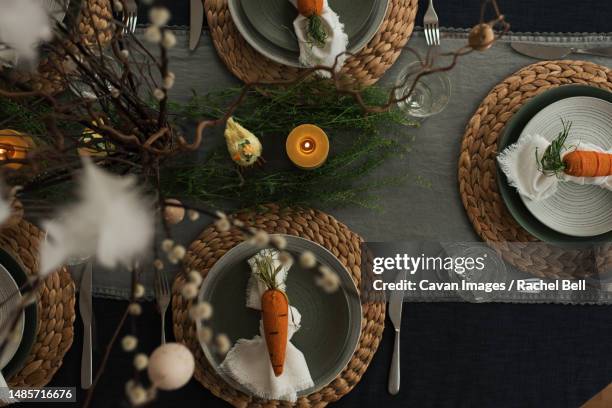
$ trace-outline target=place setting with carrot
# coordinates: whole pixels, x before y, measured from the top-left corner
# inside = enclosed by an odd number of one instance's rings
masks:
[[[609,22],[567,17],[559,11],[581,9],[574,0],[513,1],[383,0],[0,0],[0,406],[41,401],[32,391],[84,408],[205,406],[250,408],[399,407],[461,407],[578,406],[609,382],[612,363],[602,358],[612,337],[612,81]],[[541,382],[541,372],[555,372],[550,381]]]

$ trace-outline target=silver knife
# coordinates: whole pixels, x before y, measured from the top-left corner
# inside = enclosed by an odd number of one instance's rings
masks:
[[[562,58],[572,54],[584,54],[608,57],[612,57],[612,46],[608,47],[584,48],[567,47],[529,43],[513,42],[510,46],[516,51],[530,57],[546,60],[553,60]]]
[[[394,290],[391,294],[389,300],[389,316],[395,330],[394,350],[393,352],[388,384],[388,392],[392,395],[398,395],[400,388],[400,335],[401,323],[402,309],[404,297],[404,290]],[[406,278],[406,271],[400,271],[396,279],[396,282],[400,282]]]
[[[201,35],[203,24],[204,13],[203,4],[203,0],[190,0],[190,22],[189,45],[189,49],[194,50],[197,46],[199,42]]]
[[[93,262],[87,261],[84,266],[80,284],[79,303],[79,308],[84,330],[81,369],[81,386],[84,390],[90,388],[92,384],[92,372],[93,374],[92,364],[92,284]]]

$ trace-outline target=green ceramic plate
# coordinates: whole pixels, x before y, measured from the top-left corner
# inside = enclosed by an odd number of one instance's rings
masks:
[[[497,165],[497,177],[500,193],[508,209],[516,221],[526,230],[534,236],[543,241],[567,247],[575,247],[584,246],[596,242],[607,242],[612,241],[612,232],[590,237],[575,237],[566,235],[553,230],[538,221],[527,209],[515,188],[509,186],[505,175]],[[535,97],[524,105],[512,118],[506,127],[498,142],[498,152],[502,151],[508,146],[516,142],[528,122],[543,108],[562,99],[578,96],[587,96],[601,99],[612,102],[612,93],[598,88],[580,85],[566,85],[549,90]]]
[[[295,255],[308,250],[314,253],[319,261],[333,269],[341,278],[343,289],[328,295],[315,285],[313,272],[302,269],[296,262],[289,272],[287,282],[287,293],[292,305],[300,311],[302,317],[300,330],[294,335],[291,341],[304,354],[314,384],[313,388],[303,391],[298,395],[307,395],[329,384],[345,367],[350,360],[357,346],[360,334],[362,313],[361,304],[355,284],[348,272],[336,257],[318,244],[295,236],[283,235],[287,240],[287,250]],[[214,314],[210,324],[215,333],[226,333],[233,342],[241,338],[250,339],[259,334],[260,312],[246,307],[246,288],[251,271],[246,261],[260,250],[248,242],[243,242],[227,252],[211,269],[202,286],[199,299],[209,301],[213,305]],[[248,391],[224,374],[219,368],[224,358],[213,353],[202,343],[204,353],[211,365],[225,380],[236,388],[248,394]]]
[[[37,309],[36,304],[32,304],[25,309],[25,317],[23,335],[19,346],[12,358],[2,370],[2,374],[6,379],[17,373],[23,366],[32,348],[36,338],[37,322]],[[20,265],[7,253],[0,248],[0,265],[4,266],[16,282],[18,287],[22,287],[27,282],[27,276]]]
[[[287,0],[268,0],[264,1],[250,0],[229,0],[228,4],[232,18],[241,34],[252,47],[265,56],[282,64],[299,67],[299,50],[292,23],[297,16],[296,8]],[[354,53],[360,51],[374,36],[384,20],[388,5],[388,0],[329,0],[330,7],[338,14],[349,38],[348,51]]]

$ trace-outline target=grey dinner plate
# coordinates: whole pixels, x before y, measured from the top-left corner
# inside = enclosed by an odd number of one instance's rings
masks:
[[[36,337],[38,314],[36,304],[32,304],[27,306],[24,312],[24,324],[22,337],[18,347],[10,360],[2,370],[3,376],[7,379],[23,368],[25,362],[34,344]],[[27,281],[27,275],[19,264],[15,259],[2,249],[0,249],[0,265],[5,268],[14,280],[18,287],[22,287]]]
[[[293,22],[298,14],[296,8],[287,0],[268,0],[264,1],[250,0],[229,0],[228,4],[232,18],[239,31],[248,43],[259,52],[265,56],[275,61],[286,65],[299,67],[299,49],[293,26]],[[329,5],[338,15],[349,38],[348,52],[355,53],[359,51],[374,37],[384,19],[388,5],[388,0],[329,0]]]
[[[612,241],[612,232],[605,233],[600,235],[587,237],[576,237],[563,234],[548,227],[535,218],[527,208],[515,188],[510,186],[505,175],[498,165],[497,170],[497,178],[499,190],[504,201],[513,218],[527,231],[540,240],[566,247],[582,247],[592,243]],[[546,91],[532,99],[521,107],[506,126],[498,141],[498,152],[502,151],[508,146],[516,142],[524,128],[535,115],[547,106],[560,100],[571,97],[584,96],[598,98],[612,103],[612,93],[602,89],[581,85],[566,85]]]
[[[295,256],[307,250],[313,252],[321,263],[333,269],[340,277],[343,287],[335,293],[329,295],[316,285],[313,272],[300,267],[297,262],[290,269],[287,280],[287,294],[291,304],[299,310],[302,317],[300,330],[294,335],[291,341],[304,355],[314,384],[313,388],[302,391],[298,396],[312,393],[327,385],[343,370],[350,360],[358,344],[361,328],[362,309],[357,289],[349,273],[335,256],[319,245],[311,241],[294,236],[284,235],[287,240],[287,250]],[[215,333],[226,333],[234,344],[240,338],[250,339],[259,334],[260,311],[246,308],[246,288],[251,271],[246,260],[261,250],[248,242],[243,242],[229,251],[217,261],[204,280],[200,293],[199,298],[212,304],[214,312],[209,324]],[[209,362],[221,377],[236,388],[248,394],[247,390],[227,376],[219,367],[224,357],[214,353],[202,342],[204,353]],[[201,326],[198,322],[198,331]]]

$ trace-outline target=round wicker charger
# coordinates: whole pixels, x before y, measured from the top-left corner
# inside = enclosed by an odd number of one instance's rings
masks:
[[[244,82],[262,82],[293,79],[299,74],[299,68],[286,66],[270,60],[260,54],[247,43],[237,29],[230,14],[226,0],[204,0],[205,9],[212,38],[217,51],[223,61],[232,73]],[[378,32],[360,52],[346,60],[342,73],[351,83],[367,86],[376,82],[391,66],[398,57],[413,31],[418,4],[418,0],[389,0],[389,6],[384,20]]]
[[[22,369],[12,377],[7,379],[10,387],[42,387],[48,384],[61,365],[65,354],[73,343],[75,312],[75,285],[66,268],[62,269],[48,276],[39,290],[37,297],[38,320],[36,340]],[[28,275],[36,275],[38,271],[38,258],[39,245],[44,236],[43,232],[33,225],[21,219],[18,224],[0,230],[0,246],[18,261]]]
[[[539,241],[522,228],[509,213],[497,189],[496,172],[497,140],[505,125],[519,108],[534,96],[551,88],[568,84],[584,84],[612,91],[612,71],[605,67],[584,61],[561,60],[540,62],[523,68],[496,86],[485,98],[468,124],[462,143],[458,174],[460,195],[469,218],[480,237],[501,253],[505,260],[524,271],[541,277],[562,278],[584,277],[591,275],[603,265],[612,265],[612,250],[607,246],[592,250],[568,250],[545,244],[527,245]]]
[[[309,239],[322,245],[332,252],[347,267],[359,288],[361,279],[361,254],[360,245],[364,240],[328,214],[315,210],[280,209],[276,206],[270,205],[264,213],[240,213],[235,216],[254,227],[273,233],[291,234]],[[303,407],[322,407],[344,396],[359,382],[377,349],[383,333],[386,306],[383,301],[363,303],[362,329],[358,347],[348,365],[333,382],[319,391],[298,399],[296,406]],[[190,304],[180,294],[185,279],[181,274],[174,283],[172,304],[174,333],[177,340],[188,346],[194,354],[196,361],[195,378],[215,395],[238,407],[266,407],[291,406],[290,402],[268,401],[250,397],[231,387],[220,378],[209,365],[204,356],[197,338],[195,325],[188,316]],[[218,259],[230,249],[244,240],[243,234],[236,229],[220,233],[214,226],[209,226],[189,248],[186,259],[186,268],[198,270],[205,276]]]

